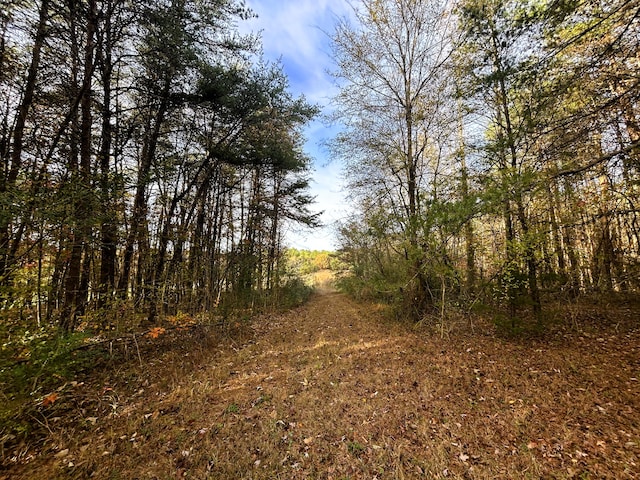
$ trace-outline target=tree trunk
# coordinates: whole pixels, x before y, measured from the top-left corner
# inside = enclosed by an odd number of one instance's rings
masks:
[[[92,127],[93,123],[91,107],[92,95],[92,78],[94,67],[95,40],[97,13],[96,0],[89,0],[88,11],[86,22],[86,41],[84,50],[83,73],[83,79],[81,89],[80,109],[81,113],[79,165],[76,197],[74,201],[74,219],[72,239],[71,256],[65,286],[65,303],[62,314],[61,327],[66,331],[71,331],[75,328],[79,316],[83,315],[88,297],[88,290],[90,270],[90,251],[91,225],[90,221],[91,209],[91,161]],[[70,13],[73,27],[75,21],[74,17],[76,13],[72,5]],[[72,163],[76,161],[72,157]]]
[[[113,70],[112,55],[112,29],[110,13],[107,13],[104,23],[104,34],[101,47],[101,74],[103,93],[103,102],[101,110],[102,123],[101,140],[99,155],[100,169],[101,212],[100,239],[100,270],[98,284],[99,297],[98,302],[98,308],[103,308],[108,304],[109,300],[114,293],[117,255],[117,245],[118,239],[115,206],[112,200],[112,181],[110,159],[112,147],[113,130],[111,124],[112,117],[111,106],[111,99],[112,91],[111,86]]]
[[[37,77],[40,65],[41,54],[47,34],[47,23],[49,16],[49,0],[42,0],[40,4],[38,21],[29,65],[22,98],[17,107],[17,114],[11,137],[13,141],[10,154],[3,162],[6,166],[0,181],[0,197],[13,194],[22,164],[24,134],[28,115],[34,100]],[[11,236],[11,225],[14,215],[9,206],[11,202],[4,198],[0,212],[0,286],[7,285],[10,281],[10,270],[15,260],[9,256],[9,247]]]
[[[567,273],[566,268],[565,256],[562,244],[562,239],[558,219],[557,210],[558,206],[556,200],[558,195],[551,190],[556,190],[556,186],[549,183],[547,185],[547,192],[549,204],[549,219],[551,226],[551,231],[552,239],[557,265],[557,272],[561,279],[563,279],[563,287],[566,282]]]
[[[470,295],[474,293],[475,289],[477,275],[475,261],[475,235],[473,223],[473,219],[469,218],[465,223],[464,228],[464,232],[466,256],[466,274],[465,289],[467,294]],[[461,143],[460,160],[461,176],[460,181],[460,185],[462,200],[464,202],[468,201],[469,197],[468,171],[465,158],[464,145]],[[463,142],[462,131],[460,141]]]
[[[118,287],[121,296],[125,298],[128,294],[135,243],[142,241],[142,231],[146,224],[147,216],[147,203],[146,192],[149,182],[152,161],[155,156],[156,149],[164,119],[168,109],[171,82],[170,78],[166,78],[161,94],[161,100],[153,119],[149,119],[140,158],[134,203],[132,212],[130,230],[125,244],[123,260],[123,265]],[[140,250],[138,269],[139,273],[143,263]]]
[[[507,88],[505,82],[504,71],[499,52],[497,33],[492,31],[492,45],[494,53],[494,66],[498,75],[498,117],[504,119],[504,133],[506,137],[508,157],[511,171],[510,176],[519,174],[519,162],[511,116],[511,110],[509,105]],[[522,231],[522,240],[525,244],[525,261],[527,269],[528,286],[533,314],[539,321],[541,313],[541,306],[540,295],[537,280],[537,268],[534,249],[529,236],[529,224],[525,211],[522,197],[523,193],[518,181],[509,183],[514,186],[516,207],[515,212]]]

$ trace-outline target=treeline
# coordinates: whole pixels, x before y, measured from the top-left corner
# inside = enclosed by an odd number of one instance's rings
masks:
[[[525,311],[540,319],[546,294],[558,294],[566,298],[593,292],[637,292],[640,287],[640,7],[637,2],[475,0],[364,0],[355,7],[356,22],[341,22],[333,37],[333,50],[342,87],[336,98],[336,117],[346,128],[333,144],[335,154],[344,160],[354,202],[360,206],[359,213],[340,227],[342,257],[352,265],[348,287],[400,303],[418,319],[446,303],[482,298],[501,305],[512,320]]]
[[[262,299],[281,285],[281,230],[284,222],[318,223],[308,209],[311,200],[307,194],[309,161],[302,152],[301,127],[317,114],[315,107],[289,94],[287,80],[278,66],[259,61],[259,39],[238,35],[235,23],[253,15],[243,4],[233,1],[160,0],[156,2],[113,0],[30,0],[2,2],[0,25],[0,304],[8,317],[19,311],[28,320],[73,331],[84,318],[97,318],[105,327],[113,318],[133,313],[150,323],[163,314],[208,312],[225,303],[243,305]]]
[[[335,252],[320,250],[300,250],[293,248],[287,248],[286,253],[287,263],[291,272],[298,275],[304,275],[321,271],[322,270],[329,270],[338,271],[345,267],[340,261]]]

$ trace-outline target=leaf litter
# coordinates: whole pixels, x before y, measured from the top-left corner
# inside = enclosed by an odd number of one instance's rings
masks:
[[[565,335],[560,341],[513,341],[486,334],[481,329],[446,338],[388,320],[377,306],[357,303],[338,293],[316,295],[308,304],[283,315],[266,315],[255,320],[250,330],[236,332],[235,340],[194,338],[175,347],[145,350],[142,365],[136,360],[85,380],[63,396],[44,397],[40,411],[46,430],[36,442],[4,447],[0,478],[159,478],[300,479],[445,478],[449,479],[574,478],[636,479],[640,470],[640,384],[639,331]]]

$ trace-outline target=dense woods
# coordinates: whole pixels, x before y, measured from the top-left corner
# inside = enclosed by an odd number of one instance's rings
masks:
[[[636,2],[474,0],[470,1],[364,0],[355,7],[356,20],[341,22],[332,38],[337,77],[342,87],[336,98],[335,118],[347,126],[333,143],[334,154],[345,161],[353,201],[359,206],[358,213],[340,227],[341,256],[351,264],[352,275],[342,283],[357,293],[389,300],[420,319],[448,304],[470,304],[479,300],[498,305],[513,325],[523,315],[541,319],[545,300],[559,293],[564,299],[595,292],[636,292],[640,286],[639,188],[640,158],[639,62],[640,8]]]
[[[281,226],[292,221],[314,226],[318,220],[308,209],[311,200],[307,193],[309,160],[302,152],[301,128],[318,112],[302,98],[292,98],[280,66],[260,60],[258,38],[237,34],[236,23],[254,14],[242,3],[225,0],[206,1],[43,0],[39,1],[3,1],[0,16],[0,248],[0,304],[8,319],[18,318],[29,330],[52,325],[68,333],[87,323],[98,328],[128,327],[127,322],[154,323],[160,314],[205,314],[225,305],[242,306],[264,303],[282,284]]]
[[[254,14],[241,0],[0,0],[0,480],[68,478],[393,479],[637,479],[640,460],[640,323],[640,2],[625,0],[352,0],[280,2],[250,0],[273,23],[278,49],[295,37],[294,61],[269,62],[268,36],[239,34]],[[337,224],[336,252],[288,248],[292,226],[321,226],[310,205],[311,161],[302,147],[320,108],[290,93],[284,68],[317,99],[327,86],[319,73],[318,40],[303,20],[329,17],[325,11],[345,1],[354,13],[328,26],[335,84],[333,103],[326,108],[338,135],[328,142],[330,157],[344,165],[350,216]]]

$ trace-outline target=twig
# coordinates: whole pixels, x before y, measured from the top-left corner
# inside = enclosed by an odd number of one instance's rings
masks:
[[[591,161],[584,165],[571,169],[571,168],[560,171],[552,175],[552,178],[556,179],[557,178],[576,174],[581,173],[599,164],[607,161],[619,155],[628,153],[635,149],[640,147],[640,141],[635,141],[626,147],[610,153],[601,156]]]
[[[132,334],[133,338],[136,348],[137,354],[141,368],[143,365],[143,364],[140,353],[137,340],[135,334]]]

